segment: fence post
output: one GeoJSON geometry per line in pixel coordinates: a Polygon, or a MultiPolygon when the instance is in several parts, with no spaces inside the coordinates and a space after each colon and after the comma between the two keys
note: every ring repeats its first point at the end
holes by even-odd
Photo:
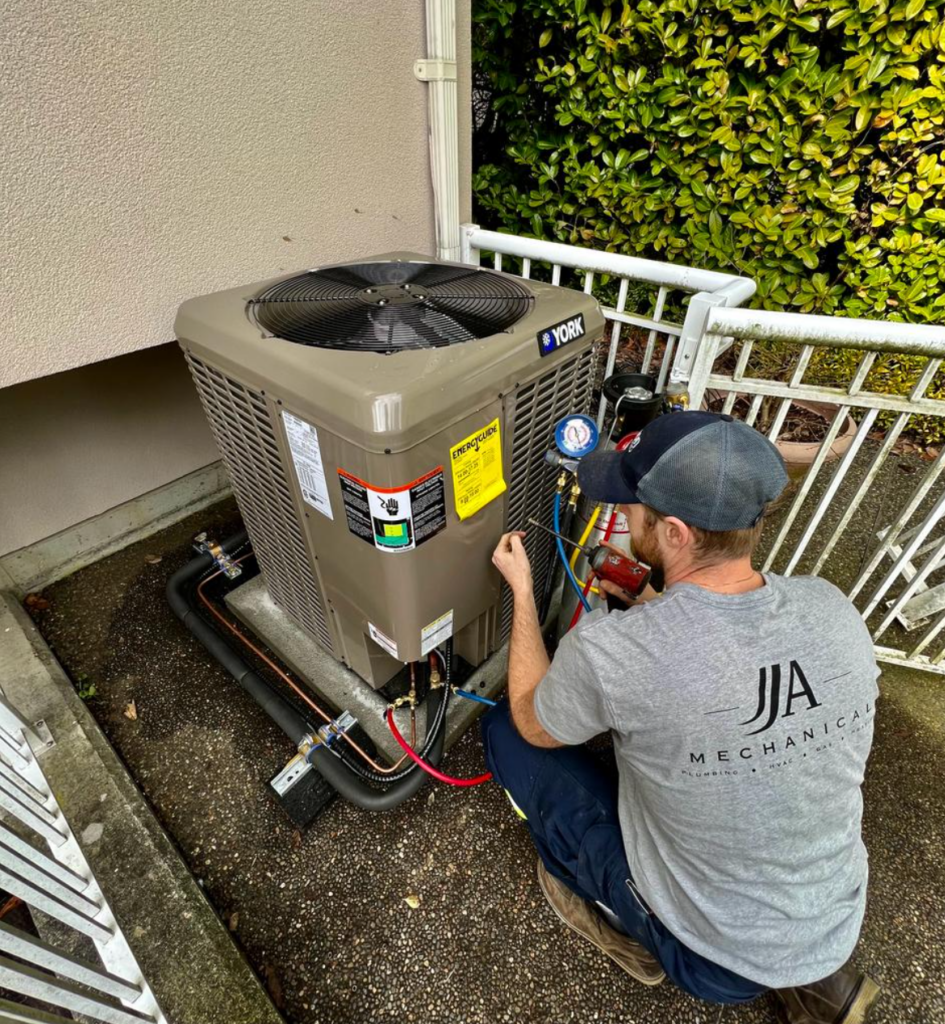
{"type": "Polygon", "coordinates": [[[728,305],[724,298],[717,293],[711,293],[702,291],[691,296],[683,323],[675,356],[671,369],[669,378],[672,383],[689,383],[695,361],[704,339],[709,312],[715,307],[728,305]]]}
{"type": "Polygon", "coordinates": [[[480,263],[480,250],[472,245],[472,236],[479,226],[474,224],[467,223],[460,226],[460,238],[461,262],[478,267],[480,263]]]}

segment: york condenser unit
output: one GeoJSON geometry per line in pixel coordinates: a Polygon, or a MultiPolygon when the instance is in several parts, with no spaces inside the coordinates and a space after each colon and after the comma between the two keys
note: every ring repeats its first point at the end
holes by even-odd
{"type": "MultiPolygon", "coordinates": [[[[555,423],[570,412],[584,411],[590,399],[595,348],[605,324],[596,300],[585,293],[409,253],[396,253],[318,269],[190,300],[181,307],[175,326],[225,464],[269,593],[293,623],[377,689],[411,661],[419,660],[452,635],[456,653],[477,666],[506,639],[512,604],[489,557],[502,531],[523,527],[532,515],[547,523],[557,475],[542,458],[553,445],[555,423]]],[[[551,566],[547,541],[532,530],[527,541],[538,592],[551,566]]]]}

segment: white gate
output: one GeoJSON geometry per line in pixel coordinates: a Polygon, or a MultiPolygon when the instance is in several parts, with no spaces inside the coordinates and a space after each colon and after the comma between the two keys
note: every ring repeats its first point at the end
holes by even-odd
{"type": "MultiPolygon", "coordinates": [[[[79,1014],[83,1019],[111,1024],[166,1024],[166,1020],[125,939],[47,782],[36,754],[44,746],[14,708],[0,695],[0,808],[5,819],[17,822],[18,831],[0,822],[0,888],[89,941],[100,962],[83,958],[0,921],[0,989],[79,1014]]],[[[66,1023],[72,1019],[0,996],[0,1021],[66,1023]]]]}
{"type": "Polygon", "coordinates": [[[945,673],[945,444],[931,462],[901,455],[915,416],[945,417],[945,400],[928,397],[945,358],[945,327],[737,309],[755,293],[755,282],[743,277],[490,231],[468,224],[462,226],[462,261],[478,266],[481,252],[491,253],[494,268],[600,293],[601,274],[618,281],[615,304],[601,303],[611,327],[604,377],[617,368],[656,374],[660,391],[668,381],[688,382],[693,409],[710,399],[721,410],[739,414],[774,440],[784,440],[791,427],[792,405],[798,401],[826,405],[825,437],[815,445],[809,468],[793,482],[763,566],[787,575],[800,571],[829,578],[850,596],[871,628],[878,659],[945,673]],[[880,393],[866,389],[877,357],[917,356],[918,367],[903,394],[880,393]],[[826,386],[804,380],[828,350],[856,353],[845,386],[826,386]],[[770,343],[777,344],[780,363],[754,358],[770,343]]]}
{"type": "Polygon", "coordinates": [[[712,309],[689,379],[693,409],[712,401],[721,411],[739,414],[774,440],[783,440],[794,402],[825,403],[825,437],[813,449],[809,470],[795,481],[763,567],[788,575],[798,571],[823,576],[842,587],[870,626],[879,659],[945,674],[945,490],[945,446],[928,461],[918,455],[902,455],[901,447],[916,416],[945,417],[945,400],[929,397],[930,388],[942,382],[941,366],[945,353],[945,327],[738,309],[712,309]],[[877,357],[914,356],[915,369],[901,395],[879,393],[866,389],[877,357]],[[846,386],[826,386],[804,382],[825,352],[859,352],[851,361],[846,386]],[[773,351],[781,361],[771,372],[773,351]]]}

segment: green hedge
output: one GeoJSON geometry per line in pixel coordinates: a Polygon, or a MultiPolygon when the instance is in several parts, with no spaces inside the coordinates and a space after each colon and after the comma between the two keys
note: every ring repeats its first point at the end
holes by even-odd
{"type": "Polygon", "coordinates": [[[760,2],[749,0],[645,0],[631,5],[580,0],[475,0],[475,64],[481,81],[492,92],[492,117],[477,135],[476,198],[482,220],[530,234],[750,274],[758,281],[761,306],[937,322],[945,312],[945,43],[942,14],[945,1],[827,0],[760,2]]]}
{"type": "Polygon", "coordinates": [[[937,323],[945,317],[945,0],[780,0],[640,0],[631,4],[598,0],[474,0],[474,63],[479,87],[492,98],[476,132],[474,190],[479,220],[489,226],[595,247],[744,273],[758,280],[756,306],[937,323]]]}

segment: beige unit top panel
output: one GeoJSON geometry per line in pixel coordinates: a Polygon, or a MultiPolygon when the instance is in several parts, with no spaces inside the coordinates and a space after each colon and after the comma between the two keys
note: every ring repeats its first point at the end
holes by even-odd
{"type": "MultiPolygon", "coordinates": [[[[527,282],[535,297],[531,311],[505,332],[448,347],[399,352],[392,355],[322,349],[265,336],[247,316],[246,301],[271,284],[271,280],[198,298],[183,303],[175,325],[182,347],[243,383],[277,397],[296,412],[362,448],[377,452],[405,450],[499,397],[522,382],[547,371],[581,345],[599,336],[604,323],[597,300],[581,292],[535,282],[527,282]],[[546,357],[539,356],[538,332],[578,313],[584,314],[585,337],[546,357]]],[[[394,258],[424,261],[431,258],[413,253],[399,252],[371,258],[371,262],[394,258]]]]}

